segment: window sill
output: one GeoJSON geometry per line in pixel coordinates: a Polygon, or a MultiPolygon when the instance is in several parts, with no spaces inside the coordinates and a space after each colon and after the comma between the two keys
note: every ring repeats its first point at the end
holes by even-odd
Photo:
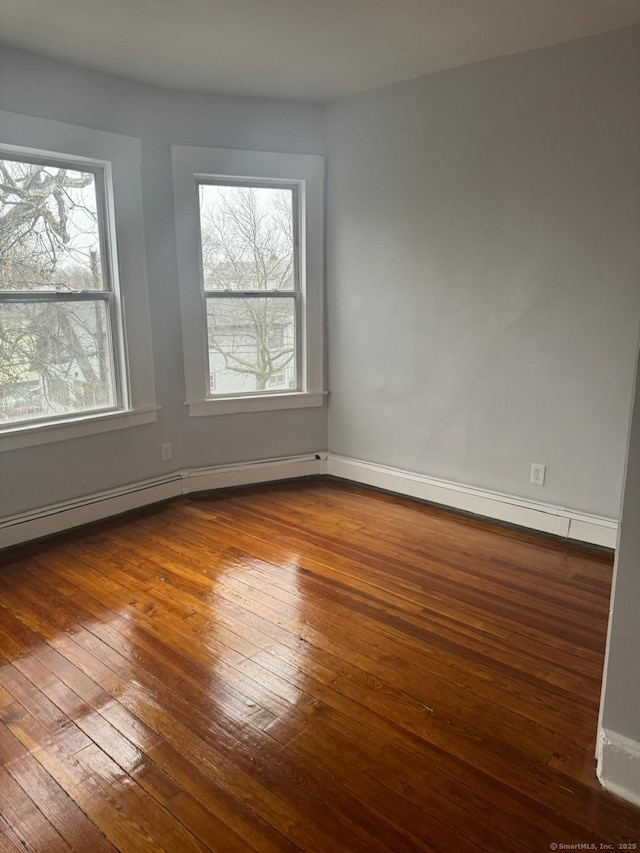
{"type": "Polygon", "coordinates": [[[156,421],[158,407],[155,406],[128,411],[120,411],[81,416],[59,422],[49,422],[33,424],[25,423],[21,425],[8,428],[0,428],[0,452],[71,439],[117,430],[124,429],[156,421]]]}
{"type": "Polygon", "coordinates": [[[185,403],[189,410],[189,417],[198,417],[281,410],[288,410],[312,407],[321,407],[328,392],[299,392],[291,394],[276,394],[260,396],[242,397],[229,397],[190,402],[185,403]]]}

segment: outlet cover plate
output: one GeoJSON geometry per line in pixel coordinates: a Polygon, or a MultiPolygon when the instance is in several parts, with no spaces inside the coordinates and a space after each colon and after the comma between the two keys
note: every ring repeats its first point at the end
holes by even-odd
{"type": "Polygon", "coordinates": [[[544,485],[546,473],[546,465],[538,463],[532,463],[531,466],[530,482],[540,486],[544,485]]]}

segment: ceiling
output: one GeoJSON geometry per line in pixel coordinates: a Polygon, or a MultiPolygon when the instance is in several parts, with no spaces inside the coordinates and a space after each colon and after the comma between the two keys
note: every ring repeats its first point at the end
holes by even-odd
{"type": "Polygon", "coordinates": [[[0,0],[0,39],[3,43],[154,85],[195,91],[313,99],[335,98],[491,58],[524,51],[631,25],[640,21],[640,0],[0,0]]]}

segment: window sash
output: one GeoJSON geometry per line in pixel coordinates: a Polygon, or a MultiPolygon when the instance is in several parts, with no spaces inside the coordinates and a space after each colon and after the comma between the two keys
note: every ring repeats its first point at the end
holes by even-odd
{"type": "Polygon", "coordinates": [[[210,362],[208,338],[208,328],[207,301],[213,299],[243,299],[247,298],[276,299],[289,299],[294,301],[295,347],[294,359],[295,367],[295,387],[287,389],[277,389],[271,390],[267,388],[254,391],[223,391],[213,392],[210,387],[210,381],[206,379],[204,399],[213,400],[224,398],[236,398],[283,395],[282,394],[302,393],[302,343],[301,339],[302,317],[302,300],[303,294],[299,291],[233,291],[203,291],[202,310],[204,329],[204,362],[207,368],[204,376],[209,377],[213,371],[210,362]]]}
{"type": "MultiPolygon", "coordinates": [[[[294,266],[293,287],[286,292],[298,292],[302,290],[301,250],[301,183],[296,181],[289,181],[230,178],[214,176],[196,176],[197,225],[198,229],[197,235],[199,252],[199,265],[201,289],[207,294],[216,293],[229,293],[225,291],[206,288],[204,282],[204,273],[202,265],[202,227],[200,205],[200,186],[208,186],[243,187],[261,189],[283,189],[290,190],[292,194],[292,238],[294,266]]],[[[274,293],[281,292],[276,289],[270,290],[256,291],[256,293],[274,293]]],[[[231,292],[245,293],[249,294],[255,292],[250,290],[235,290],[231,292]]]]}
{"type": "MultiPolygon", "coordinates": [[[[96,207],[102,283],[104,291],[113,290],[112,257],[112,248],[110,243],[108,223],[108,207],[104,167],[95,164],[55,156],[43,157],[9,149],[0,145],[0,159],[23,163],[89,173],[94,175],[94,187],[96,199],[96,207]]],[[[14,292],[19,293],[32,292],[16,290],[17,291],[0,291],[2,293],[14,292]]],[[[48,288],[47,292],[57,292],[48,288]]],[[[83,292],[81,291],[67,291],[60,292],[83,292]]]]}
{"type": "MultiPolygon", "coordinates": [[[[13,298],[4,300],[0,299],[0,306],[38,306],[53,305],[66,306],[81,305],[101,307],[101,311],[95,316],[96,322],[100,319],[103,337],[103,346],[95,352],[83,348],[81,358],[99,359],[105,370],[99,374],[106,383],[109,390],[109,398],[100,405],[80,405],[58,413],[47,411],[36,416],[21,417],[1,422],[0,428],[4,431],[13,431],[42,424],[50,424],[55,425],[79,418],[102,415],[121,410],[118,382],[118,377],[111,314],[113,303],[113,294],[100,294],[98,298],[90,299],[84,298],[56,299],[47,294],[47,298],[43,299],[32,298],[22,299],[13,298]]],[[[36,367],[28,368],[33,372],[40,375],[42,381],[48,386],[49,381],[60,382],[60,376],[54,359],[53,364],[43,370],[36,367]]],[[[77,378],[77,373],[72,378],[70,373],[66,373],[69,394],[73,397],[74,393],[72,386],[82,381],[77,378]]],[[[72,311],[69,319],[76,319],[72,311]]],[[[52,402],[60,404],[61,400],[57,399],[52,402]]],[[[19,394],[27,396],[27,391],[19,394]]],[[[14,369],[18,363],[13,363],[14,369]]],[[[48,405],[52,401],[47,399],[48,405]]]]}

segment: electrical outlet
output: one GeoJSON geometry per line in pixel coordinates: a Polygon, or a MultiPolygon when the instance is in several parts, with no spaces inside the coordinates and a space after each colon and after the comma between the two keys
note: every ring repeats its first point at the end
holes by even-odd
{"type": "Polygon", "coordinates": [[[167,461],[172,459],[172,447],[171,443],[162,443],[161,446],[161,457],[162,461],[167,461]]]}
{"type": "Polygon", "coordinates": [[[544,485],[545,479],[546,469],[546,465],[537,463],[532,463],[531,466],[530,482],[540,486],[544,485]]]}

